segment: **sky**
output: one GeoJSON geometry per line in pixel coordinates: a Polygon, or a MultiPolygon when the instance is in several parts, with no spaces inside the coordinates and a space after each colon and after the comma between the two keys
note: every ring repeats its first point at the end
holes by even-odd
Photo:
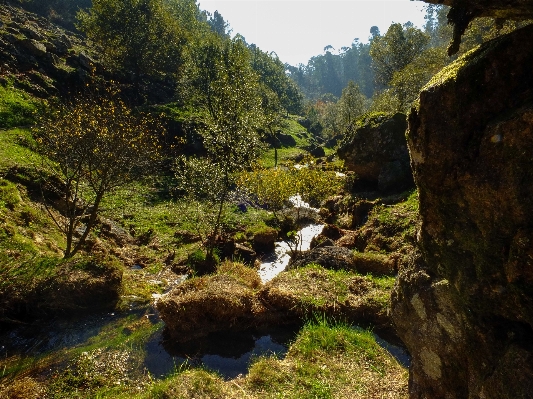
{"type": "Polygon", "coordinates": [[[354,39],[358,37],[361,42],[367,42],[371,26],[378,26],[383,35],[393,22],[404,23],[409,21],[421,28],[424,22],[423,2],[404,0],[347,0],[341,1],[313,0],[198,0],[201,9],[213,13],[216,9],[230,25],[232,36],[238,33],[242,35],[249,44],[256,44],[261,50],[269,52],[274,51],[282,62],[293,65],[306,64],[311,57],[325,53],[323,48],[331,44],[337,53],[343,46],[350,47],[354,39]]]}

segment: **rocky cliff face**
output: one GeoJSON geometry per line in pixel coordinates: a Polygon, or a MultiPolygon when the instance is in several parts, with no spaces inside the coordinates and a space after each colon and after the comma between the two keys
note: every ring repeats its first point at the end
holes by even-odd
{"type": "Polygon", "coordinates": [[[418,186],[422,224],[418,237],[420,252],[413,255],[401,272],[393,298],[392,315],[399,334],[410,350],[413,360],[410,372],[410,393],[412,398],[530,398],[533,391],[533,154],[533,47],[533,25],[488,43],[459,59],[436,76],[421,92],[419,105],[409,116],[408,142],[415,181],[418,186]]]}
{"type": "Polygon", "coordinates": [[[396,191],[408,188],[412,185],[412,176],[409,164],[409,156],[405,136],[407,125],[405,114],[398,113],[394,115],[377,114],[367,118],[350,134],[342,142],[338,150],[339,157],[345,161],[345,167],[356,174],[359,179],[377,187],[382,192],[396,191]]]}

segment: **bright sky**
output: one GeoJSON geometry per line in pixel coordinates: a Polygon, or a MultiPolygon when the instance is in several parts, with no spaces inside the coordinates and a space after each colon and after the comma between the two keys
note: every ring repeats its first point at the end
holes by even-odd
{"type": "Polygon", "coordinates": [[[423,2],[404,0],[350,0],[338,1],[316,0],[312,1],[306,0],[198,0],[201,9],[211,12],[218,11],[230,25],[233,35],[240,33],[249,44],[254,43],[263,51],[275,51],[282,61],[294,65],[301,63],[306,64],[312,56],[323,54],[324,47],[331,44],[338,52],[343,46],[350,47],[354,39],[358,37],[361,42],[367,42],[371,26],[377,25],[383,35],[392,22],[404,23],[410,21],[418,27],[423,27],[424,21],[423,2]]]}

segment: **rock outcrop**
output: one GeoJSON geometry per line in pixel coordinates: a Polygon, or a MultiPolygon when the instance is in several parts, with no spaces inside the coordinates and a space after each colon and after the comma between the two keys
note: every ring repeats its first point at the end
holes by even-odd
{"type": "Polygon", "coordinates": [[[412,176],[409,164],[409,156],[405,136],[407,124],[405,115],[398,113],[391,117],[383,114],[378,114],[371,116],[351,134],[344,139],[338,150],[339,157],[344,160],[346,169],[355,172],[359,179],[377,186],[380,191],[387,192],[404,189],[412,185],[412,176]]]}
{"type": "Polygon", "coordinates": [[[419,191],[421,226],[418,236],[419,253],[413,254],[401,270],[398,283],[392,298],[392,315],[399,334],[413,356],[410,371],[410,394],[412,398],[530,398],[533,391],[533,160],[533,75],[530,70],[533,63],[533,26],[529,26],[487,43],[459,59],[436,76],[421,92],[419,104],[409,115],[408,141],[415,180],[419,191]]]}
{"type": "MultiPolygon", "coordinates": [[[[45,98],[70,91],[76,87],[80,87],[87,81],[94,68],[101,74],[104,68],[95,59],[95,54],[89,54],[89,48],[80,36],[62,29],[45,19],[24,10],[8,5],[1,5],[0,10],[0,75],[10,77],[16,86],[25,90],[38,97],[45,98]]],[[[0,84],[6,84],[7,80],[0,76],[0,84]]]]}

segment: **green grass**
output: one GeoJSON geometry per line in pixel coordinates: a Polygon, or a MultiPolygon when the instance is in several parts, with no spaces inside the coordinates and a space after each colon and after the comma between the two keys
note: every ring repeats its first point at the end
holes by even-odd
{"type": "Polygon", "coordinates": [[[346,324],[331,322],[323,318],[318,319],[305,325],[290,348],[286,360],[280,360],[270,357],[259,358],[251,367],[244,385],[253,393],[252,397],[271,398],[327,398],[348,397],[352,398],[375,397],[382,397],[379,391],[384,386],[395,387],[390,391],[396,391],[395,397],[400,397],[402,390],[406,398],[406,380],[407,374],[376,342],[372,333],[365,330],[355,329],[346,324]]]}
{"type": "Polygon", "coordinates": [[[16,129],[4,130],[0,130],[0,174],[4,171],[15,166],[29,168],[35,168],[35,166],[40,164],[41,158],[32,149],[34,142],[30,129],[24,129],[14,128],[16,129]]]}
{"type": "Polygon", "coordinates": [[[416,190],[405,194],[405,200],[391,205],[376,205],[369,214],[367,223],[362,228],[371,231],[371,237],[366,247],[365,252],[375,251],[376,252],[393,252],[406,245],[413,245],[415,241],[416,232],[419,225],[418,194],[416,190]]]}
{"type": "Polygon", "coordinates": [[[8,82],[6,86],[0,85],[0,128],[8,128],[25,125],[29,125],[35,122],[36,116],[42,106],[42,102],[32,97],[23,91],[13,87],[12,83],[8,82]]]}
{"type": "MultiPolygon", "coordinates": [[[[291,147],[285,148],[278,149],[278,166],[288,161],[301,154],[305,155],[306,151],[296,147],[291,147]]],[[[275,149],[269,149],[263,153],[259,161],[260,165],[266,168],[271,168],[275,166],[275,149]]]]}
{"type": "MultiPolygon", "coordinates": [[[[370,331],[354,328],[346,324],[331,322],[321,317],[304,325],[292,344],[285,359],[269,356],[256,358],[251,365],[249,375],[225,382],[217,373],[201,368],[192,368],[187,365],[178,366],[173,373],[161,381],[143,377],[136,380],[123,376],[127,370],[111,360],[107,369],[101,365],[102,353],[99,346],[83,346],[76,349],[77,355],[60,374],[55,374],[47,393],[55,398],[77,397],[149,399],[192,398],[200,399],[225,398],[258,398],[321,399],[344,397],[356,398],[383,397],[391,394],[395,397],[407,397],[407,372],[383,349],[377,344],[374,336],[370,331]],[[123,381],[121,385],[116,384],[117,380],[123,381]]],[[[139,332],[135,338],[121,334],[117,329],[118,325],[113,328],[119,336],[114,345],[106,346],[112,360],[123,355],[122,349],[133,341],[137,345],[145,340],[148,332],[159,329],[157,325],[139,332]]],[[[125,359],[137,365],[142,359],[142,354],[125,359]]],[[[105,333],[101,333],[98,339],[105,339],[105,333]]]]}

